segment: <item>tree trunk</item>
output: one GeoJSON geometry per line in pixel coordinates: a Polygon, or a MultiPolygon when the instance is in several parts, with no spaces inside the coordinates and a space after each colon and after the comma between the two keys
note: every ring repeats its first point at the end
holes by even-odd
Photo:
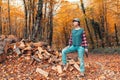
{"type": "Polygon", "coordinates": [[[82,9],[85,19],[86,26],[88,31],[91,42],[93,50],[94,48],[94,42],[92,38],[92,37],[88,24],[86,16],[85,8],[84,7],[83,0],[80,0],[82,9]]]}
{"type": "Polygon", "coordinates": [[[104,9],[103,7],[104,12],[103,16],[104,14],[104,18],[105,20],[104,21],[105,25],[104,23],[105,27],[105,34],[106,42],[107,46],[111,46],[110,42],[111,41],[107,39],[109,39],[108,30],[109,32],[108,27],[107,14],[107,5],[106,0],[104,0],[103,5],[104,3],[104,9]]]}
{"type": "Polygon", "coordinates": [[[32,3],[32,21],[34,25],[35,19],[34,9],[35,7],[35,1],[33,0],[32,3]]]}
{"type": "Polygon", "coordinates": [[[24,34],[24,38],[27,38],[27,17],[28,13],[27,12],[27,7],[26,2],[27,1],[23,0],[24,6],[25,18],[25,25],[24,34]]]}
{"type": "Polygon", "coordinates": [[[49,41],[49,45],[52,46],[52,42],[53,32],[53,2],[51,0],[50,5],[50,9],[51,7],[50,12],[50,32],[49,41]]]}
{"type": "Polygon", "coordinates": [[[99,26],[97,22],[93,21],[95,20],[93,18],[91,21],[94,32],[94,34],[96,39],[96,43],[97,45],[96,46],[98,47],[98,38],[97,33],[98,35],[98,30],[97,30],[99,26]]]}
{"type": "MultiPolygon", "coordinates": [[[[36,17],[36,21],[35,24],[32,29],[32,40],[38,40],[36,39],[38,31],[40,31],[38,32],[41,33],[41,26],[42,12],[43,4],[43,0],[39,0],[38,5],[38,9],[36,17]]],[[[39,34],[40,40],[41,38],[41,34],[40,34],[39,34]]]]}
{"type": "Polygon", "coordinates": [[[119,46],[119,41],[117,28],[116,24],[114,24],[115,31],[115,35],[117,46],[119,46]]]}
{"type": "Polygon", "coordinates": [[[2,33],[2,18],[1,14],[2,12],[1,11],[2,1],[0,0],[0,36],[2,33]]]}
{"type": "Polygon", "coordinates": [[[10,12],[10,0],[8,0],[8,16],[9,26],[8,31],[9,29],[9,34],[11,34],[11,25],[10,12]]]}
{"type": "Polygon", "coordinates": [[[46,24],[47,24],[46,20],[47,8],[47,1],[45,1],[44,6],[45,4],[44,11],[44,18],[43,16],[44,20],[43,24],[44,22],[43,27],[43,40],[46,41],[47,41],[47,28],[46,24]]]}
{"type": "MultiPolygon", "coordinates": [[[[32,28],[34,26],[35,20],[35,15],[34,13],[35,9],[34,11],[35,5],[35,1],[33,0],[32,3],[32,28]]],[[[32,31],[31,32],[32,34],[32,31]]]]}
{"type": "Polygon", "coordinates": [[[32,12],[31,14],[32,10],[32,2],[33,1],[29,0],[28,5],[28,30],[27,28],[28,32],[28,34],[27,32],[29,39],[30,37],[31,31],[31,27],[32,17],[31,19],[32,15],[32,12]]]}
{"type": "Polygon", "coordinates": [[[101,38],[101,45],[104,49],[105,45],[105,39],[104,41],[105,35],[105,30],[104,23],[105,25],[104,20],[105,20],[104,17],[104,4],[103,0],[102,1],[99,5],[100,12],[99,10],[100,14],[100,22],[101,26],[100,24],[100,29],[101,33],[100,31],[101,34],[99,35],[103,36],[101,38]],[[101,8],[101,6],[102,6],[102,7],[101,8]]]}

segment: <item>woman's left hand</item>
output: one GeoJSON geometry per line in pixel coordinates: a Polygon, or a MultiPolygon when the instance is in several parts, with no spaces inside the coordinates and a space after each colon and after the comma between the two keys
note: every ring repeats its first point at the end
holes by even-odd
{"type": "Polygon", "coordinates": [[[88,49],[86,47],[85,52],[87,59],[88,57],[88,49]]]}

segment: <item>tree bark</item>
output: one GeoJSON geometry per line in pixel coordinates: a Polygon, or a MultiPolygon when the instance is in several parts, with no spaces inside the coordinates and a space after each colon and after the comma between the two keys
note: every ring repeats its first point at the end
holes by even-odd
{"type": "Polygon", "coordinates": [[[115,31],[115,35],[117,46],[119,46],[119,41],[117,28],[116,24],[114,24],[115,31]]]}
{"type": "Polygon", "coordinates": [[[38,11],[37,12],[35,25],[33,26],[32,33],[32,40],[36,40],[35,41],[37,40],[36,36],[37,38],[37,33],[40,33],[39,36],[40,38],[38,39],[41,39],[41,29],[42,27],[41,26],[42,12],[43,4],[43,0],[39,0],[38,5],[38,11]],[[40,32],[38,32],[38,31],[39,31],[40,32]]]}
{"type": "Polygon", "coordinates": [[[53,1],[50,1],[50,15],[49,13],[50,17],[50,28],[49,41],[49,45],[52,46],[52,42],[53,32],[53,1]]]}
{"type": "Polygon", "coordinates": [[[27,1],[23,0],[24,6],[25,18],[25,25],[24,34],[24,38],[25,38],[29,37],[27,35],[27,17],[28,13],[27,12],[27,7],[26,2],[27,1]]]}
{"type": "Polygon", "coordinates": [[[9,26],[8,30],[10,30],[9,33],[10,35],[11,33],[11,25],[10,12],[10,0],[8,0],[8,16],[9,26]]]}
{"type": "Polygon", "coordinates": [[[28,32],[27,35],[28,33],[28,37],[30,37],[31,31],[31,27],[32,17],[31,19],[32,15],[32,12],[31,14],[32,10],[32,2],[33,1],[29,0],[28,7],[28,30],[27,28],[28,32]]]}
{"type": "Polygon", "coordinates": [[[0,36],[2,33],[2,15],[1,17],[2,12],[1,11],[2,1],[0,0],[0,36]]]}
{"type": "Polygon", "coordinates": [[[43,24],[44,22],[43,27],[43,35],[42,36],[44,41],[47,41],[47,26],[45,25],[49,22],[46,22],[47,9],[47,1],[45,1],[44,6],[45,4],[44,11],[44,15],[43,19],[44,17],[43,21],[44,20],[43,24]]]}

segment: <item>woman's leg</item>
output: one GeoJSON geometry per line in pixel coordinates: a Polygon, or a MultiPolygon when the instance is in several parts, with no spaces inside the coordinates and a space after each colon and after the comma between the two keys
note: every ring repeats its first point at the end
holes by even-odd
{"type": "Polygon", "coordinates": [[[80,72],[84,73],[85,70],[84,65],[84,54],[85,50],[84,47],[80,46],[79,48],[78,46],[77,52],[78,50],[78,55],[80,62],[80,72]]]}
{"type": "Polygon", "coordinates": [[[69,46],[71,47],[65,48],[62,50],[62,63],[65,64],[66,64],[67,59],[66,58],[67,53],[73,52],[77,50],[77,48],[73,46],[69,46]]]}

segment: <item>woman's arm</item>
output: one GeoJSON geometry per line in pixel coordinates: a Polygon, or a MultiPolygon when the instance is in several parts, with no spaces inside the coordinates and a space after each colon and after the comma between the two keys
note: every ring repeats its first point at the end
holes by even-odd
{"type": "Polygon", "coordinates": [[[86,36],[85,31],[84,31],[82,35],[82,42],[81,47],[82,45],[85,49],[85,52],[87,58],[88,56],[88,45],[86,36]]]}
{"type": "Polygon", "coordinates": [[[82,42],[81,46],[83,46],[86,50],[88,47],[88,45],[86,36],[85,31],[84,31],[82,35],[82,42]]]}

